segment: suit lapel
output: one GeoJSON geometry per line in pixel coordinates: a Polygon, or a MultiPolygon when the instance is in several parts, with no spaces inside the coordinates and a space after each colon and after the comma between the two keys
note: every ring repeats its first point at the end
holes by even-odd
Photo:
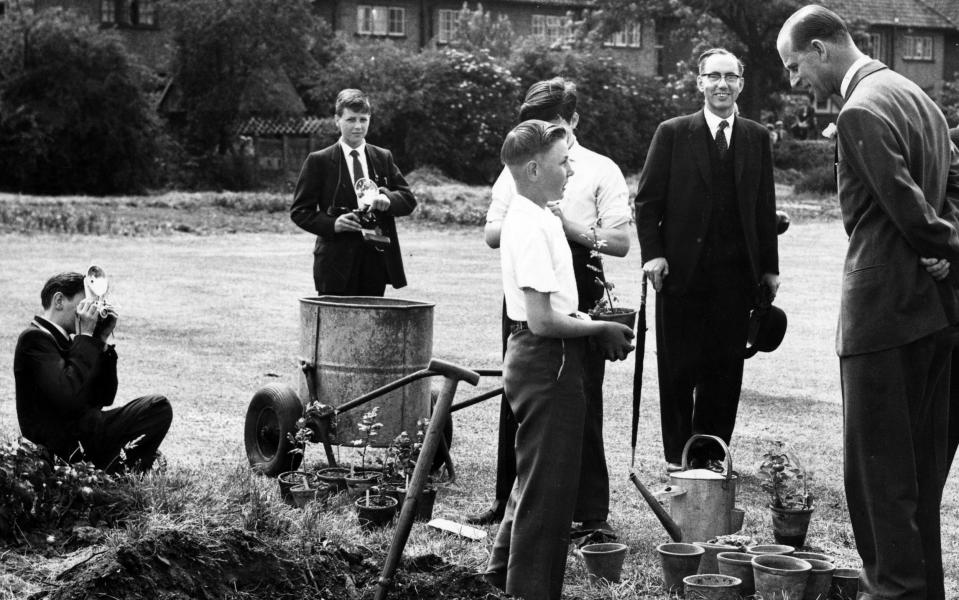
{"type": "Polygon", "coordinates": [[[342,198],[343,201],[341,205],[350,208],[357,208],[357,203],[356,196],[350,173],[346,163],[346,159],[341,144],[337,142],[332,155],[334,166],[336,170],[339,184],[336,189],[337,199],[334,200],[334,204],[339,204],[336,200],[342,198]]]}
{"type": "Polygon", "coordinates": [[[851,95],[860,82],[866,77],[878,71],[886,69],[888,67],[879,61],[873,60],[862,67],[854,74],[849,86],[843,99],[844,102],[848,101],[851,95]]]}
{"type": "Polygon", "coordinates": [[[741,119],[734,119],[733,136],[731,147],[733,149],[734,163],[734,175],[738,190],[742,186],[739,186],[747,159],[747,152],[751,151],[753,145],[749,142],[746,128],[744,127],[741,119]]]}
{"type": "Polygon", "coordinates": [[[712,180],[709,153],[709,149],[707,145],[709,134],[703,112],[701,111],[693,116],[688,132],[689,143],[693,156],[704,182],[707,186],[711,185],[712,180]]]}
{"type": "Polygon", "coordinates": [[[40,316],[36,316],[33,321],[32,325],[52,336],[60,349],[65,350],[69,349],[71,345],[71,341],[63,335],[63,334],[58,328],[48,321],[40,316]]]}
{"type": "Polygon", "coordinates": [[[365,151],[367,163],[367,167],[369,171],[369,178],[380,187],[381,184],[377,176],[381,170],[377,164],[378,154],[373,152],[371,146],[367,143],[365,146],[365,151]]]}

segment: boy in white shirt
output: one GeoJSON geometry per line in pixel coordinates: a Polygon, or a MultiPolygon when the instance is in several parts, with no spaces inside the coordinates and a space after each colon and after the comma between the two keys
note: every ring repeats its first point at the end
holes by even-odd
{"type": "Polygon", "coordinates": [[[591,321],[577,314],[578,298],[571,253],[560,219],[547,208],[548,202],[560,199],[571,171],[565,127],[531,119],[520,124],[508,134],[501,150],[501,160],[510,170],[518,190],[503,221],[500,250],[507,315],[513,322],[504,360],[503,378],[506,397],[519,425],[516,437],[517,476],[485,575],[488,582],[510,594],[527,600],[560,599],[579,476],[586,402],[583,392],[583,357],[588,337],[612,360],[622,360],[631,350],[632,329],[621,324],[591,321]]]}

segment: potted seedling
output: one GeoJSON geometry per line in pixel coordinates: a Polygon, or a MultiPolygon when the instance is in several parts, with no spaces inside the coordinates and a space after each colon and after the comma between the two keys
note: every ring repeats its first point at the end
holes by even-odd
{"type": "MultiPolygon", "coordinates": [[[[424,418],[417,422],[417,431],[415,441],[405,431],[401,432],[391,443],[387,451],[388,458],[386,471],[390,474],[389,478],[393,481],[385,481],[383,487],[384,493],[395,497],[400,504],[405,500],[407,488],[415,470],[417,461],[422,447],[428,420],[424,418]]],[[[416,520],[427,521],[431,518],[437,490],[428,479],[423,489],[417,507],[416,520]]]]}
{"type": "Polygon", "coordinates": [[[399,504],[396,498],[380,493],[374,492],[368,487],[359,498],[354,501],[354,505],[357,511],[357,517],[362,528],[368,530],[388,524],[396,514],[399,504]]]}
{"type": "Polygon", "coordinates": [[[587,233],[582,234],[585,239],[589,240],[591,247],[590,258],[595,264],[587,263],[586,267],[596,273],[594,282],[603,289],[603,293],[588,313],[593,320],[612,321],[626,325],[631,328],[635,328],[636,314],[636,309],[614,306],[618,300],[613,293],[615,285],[606,278],[602,265],[602,255],[601,250],[609,243],[605,240],[599,238],[595,226],[589,228],[587,233]]]}
{"type": "MultiPolygon", "coordinates": [[[[319,419],[319,417],[328,413],[330,407],[315,400],[307,405],[303,416],[296,421],[296,431],[287,435],[293,446],[290,452],[304,454],[308,445],[319,441],[319,434],[315,428],[315,424],[319,419]]],[[[334,492],[346,490],[345,476],[349,473],[349,469],[343,466],[318,468],[314,475],[323,483],[332,487],[334,492]]],[[[285,499],[292,484],[287,485],[284,481],[290,479],[295,472],[285,472],[278,476],[280,487],[285,499]]]]}
{"type": "Polygon", "coordinates": [[[308,503],[314,501],[323,501],[333,495],[337,491],[335,487],[318,479],[315,474],[297,473],[291,478],[299,480],[289,488],[289,492],[296,506],[300,508],[305,508],[308,503]]]}
{"type": "Polygon", "coordinates": [[[776,441],[773,446],[765,455],[759,470],[759,476],[762,481],[762,488],[768,495],[775,539],[777,543],[793,546],[798,548],[804,545],[810,519],[815,507],[813,495],[808,491],[809,475],[799,462],[798,458],[786,451],[781,441],[776,441]]]}
{"type": "Polygon", "coordinates": [[[360,467],[357,471],[355,464],[346,476],[346,486],[351,497],[357,497],[363,494],[370,488],[375,485],[382,475],[380,471],[372,469],[373,459],[369,455],[370,447],[384,425],[377,421],[378,407],[374,407],[364,414],[357,425],[361,437],[352,442],[352,446],[359,449],[360,457],[360,467]]]}

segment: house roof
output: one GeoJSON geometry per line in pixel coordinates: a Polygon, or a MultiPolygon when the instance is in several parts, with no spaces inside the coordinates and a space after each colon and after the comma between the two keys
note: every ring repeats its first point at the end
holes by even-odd
{"type": "Polygon", "coordinates": [[[240,124],[236,134],[261,136],[270,135],[308,135],[322,132],[324,128],[324,122],[331,120],[315,117],[267,118],[253,117],[240,124]]]}
{"type": "Polygon", "coordinates": [[[835,11],[847,20],[862,19],[871,25],[913,27],[954,30],[959,28],[959,3],[955,0],[823,0],[822,4],[835,11]]]}

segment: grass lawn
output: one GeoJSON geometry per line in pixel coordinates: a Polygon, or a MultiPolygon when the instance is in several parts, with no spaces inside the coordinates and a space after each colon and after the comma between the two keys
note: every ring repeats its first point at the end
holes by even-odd
{"type": "MultiPolygon", "coordinates": [[[[116,335],[120,358],[118,403],[145,393],[164,393],[174,402],[174,425],[163,448],[173,468],[223,479],[246,477],[241,425],[252,393],[270,381],[294,381],[298,340],[298,298],[312,294],[310,236],[280,227],[276,232],[199,235],[177,233],[141,238],[10,234],[0,237],[0,294],[6,299],[0,318],[0,361],[9,366],[0,371],[0,440],[15,438],[17,431],[11,363],[17,334],[39,309],[39,290],[46,277],[61,269],[83,270],[93,261],[105,267],[114,286],[112,296],[122,315],[116,335]]],[[[807,542],[835,556],[842,566],[858,565],[842,491],[841,416],[837,360],[833,345],[845,235],[837,220],[796,222],[780,240],[782,284],[777,302],[789,316],[789,329],[781,349],[747,360],[738,426],[731,447],[734,467],[743,475],[738,503],[746,509],[746,532],[766,541],[773,537],[755,474],[769,441],[784,439],[814,473],[813,491],[820,499],[807,542]]],[[[500,361],[499,318],[501,298],[497,253],[485,248],[479,228],[446,227],[419,222],[401,225],[401,238],[410,286],[387,295],[435,303],[433,356],[471,368],[497,368],[500,361]]],[[[661,597],[659,564],[653,548],[669,538],[626,477],[629,458],[629,414],[633,359],[608,367],[606,389],[606,447],[612,482],[612,520],[631,549],[623,585],[588,588],[581,563],[570,559],[565,594],[572,598],[661,597]]],[[[498,399],[456,413],[453,453],[459,477],[454,485],[440,492],[435,515],[454,518],[486,507],[492,493],[498,399]]],[[[650,330],[645,350],[644,390],[638,449],[639,476],[651,488],[661,485],[663,466],[659,423],[654,332],[650,330]]],[[[480,569],[487,559],[490,541],[471,543],[439,536],[417,524],[406,553],[434,552],[454,562],[480,569]]],[[[943,544],[948,598],[959,598],[959,492],[954,478],[947,488],[943,505],[943,544]]],[[[637,305],[640,287],[638,244],[628,258],[605,261],[623,304],[637,305]]],[[[361,534],[333,520],[325,535],[361,534]]],[[[375,533],[363,544],[385,548],[388,535],[375,533]]],[[[496,386],[498,381],[481,381],[480,391],[496,386]]],[[[308,461],[320,461],[321,451],[311,450],[308,461]]],[[[463,384],[461,396],[473,395],[463,384]]]]}

